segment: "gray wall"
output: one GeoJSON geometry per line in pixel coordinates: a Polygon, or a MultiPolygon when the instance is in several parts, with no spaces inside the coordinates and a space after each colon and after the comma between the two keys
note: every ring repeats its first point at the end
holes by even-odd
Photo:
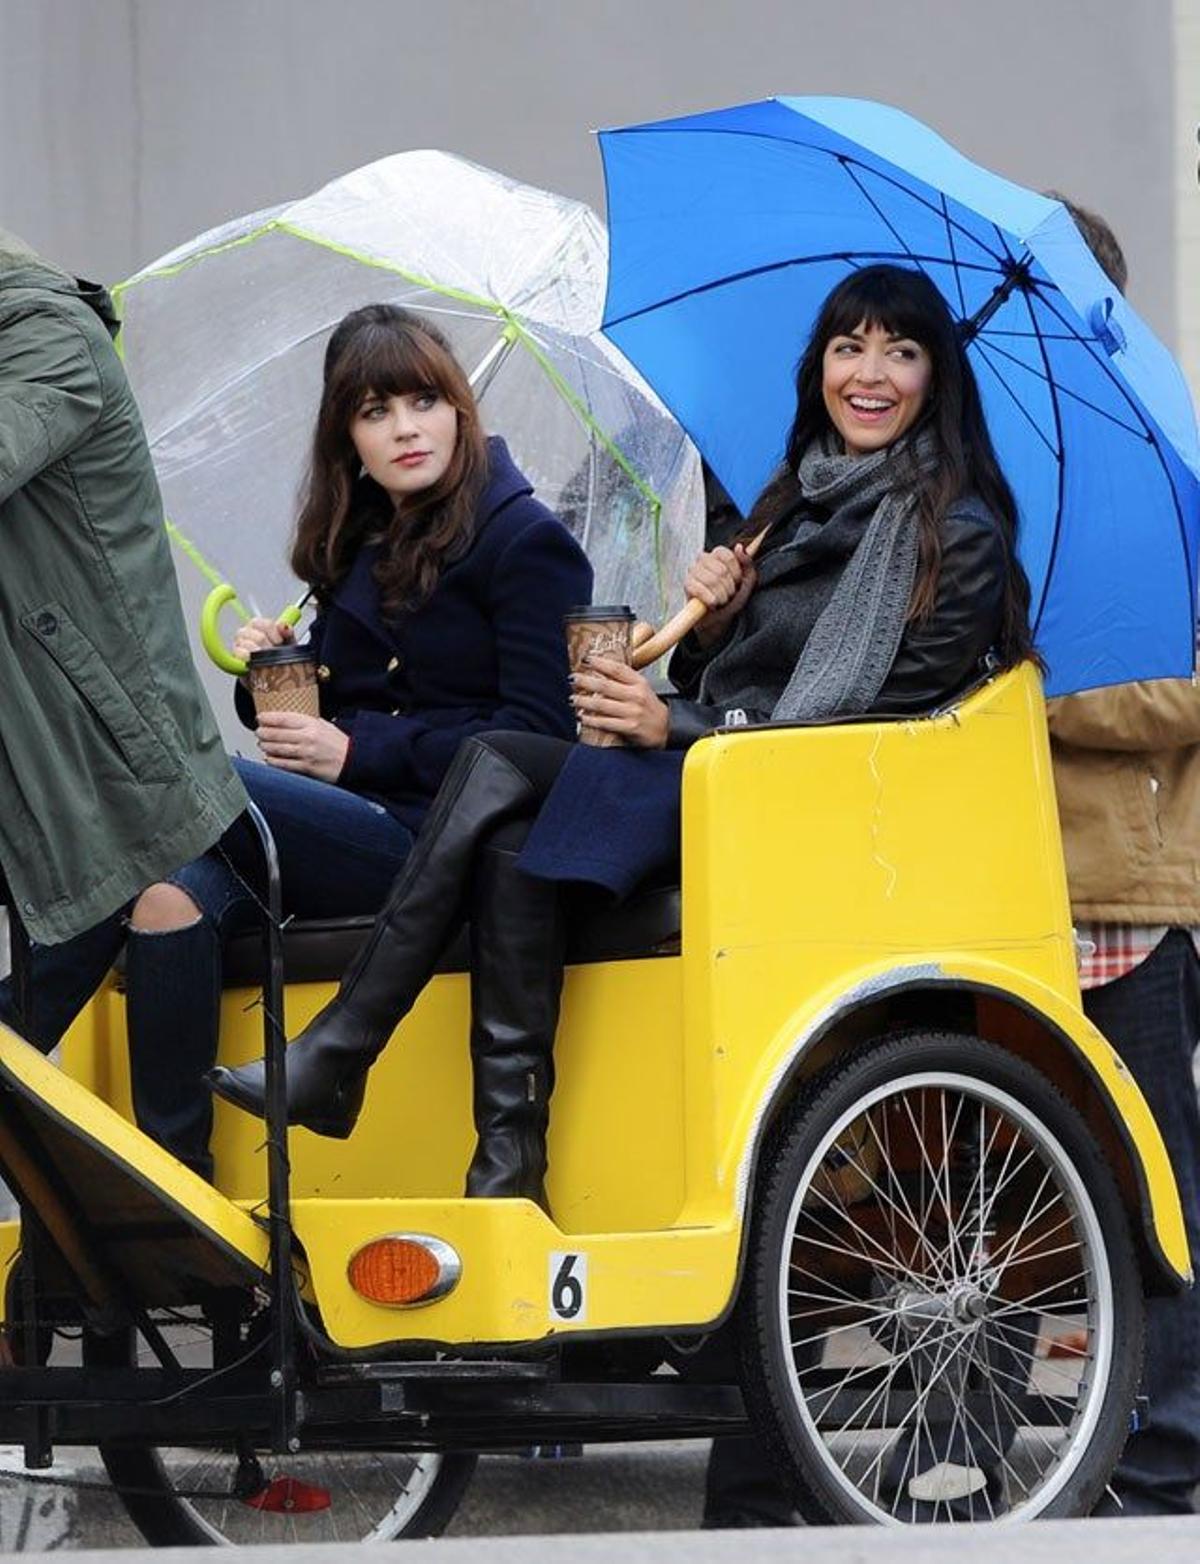
{"type": "Polygon", "coordinates": [[[601,205],[600,162],[588,130],[785,92],[849,94],[889,100],[933,124],[967,154],[1024,183],[1057,186],[1108,215],[1129,249],[1134,301],[1169,342],[1174,336],[1171,0],[729,0],[346,0],[0,0],[0,223],[82,273],[114,281],[188,236],[235,214],[307,192],[337,173],[391,151],[432,144],[601,205]]]}

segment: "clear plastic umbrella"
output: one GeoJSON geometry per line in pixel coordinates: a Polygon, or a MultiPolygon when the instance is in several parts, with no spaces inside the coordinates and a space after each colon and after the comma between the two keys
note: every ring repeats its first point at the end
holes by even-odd
{"type": "Polygon", "coordinates": [[[682,431],[636,370],[599,331],[607,262],[604,226],[590,208],[438,151],[413,151],[388,157],[336,180],[308,198],[237,219],[170,252],[115,290],[123,315],[122,347],[158,471],[189,621],[198,628],[200,605],[215,582],[231,582],[246,612],[277,613],[304,589],[291,575],[285,557],[320,391],[322,354],[332,326],[350,309],[376,300],[399,303],[436,319],[474,383],[488,430],[505,436],[517,462],[587,550],[596,570],[596,600],[628,603],[652,619],[676,604],[686,564],[702,541],[703,503],[698,458],[682,431]]]}

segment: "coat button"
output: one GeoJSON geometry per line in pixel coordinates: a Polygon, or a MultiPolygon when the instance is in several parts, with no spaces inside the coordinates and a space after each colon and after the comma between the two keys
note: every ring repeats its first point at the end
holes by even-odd
{"type": "Polygon", "coordinates": [[[332,672],[328,665],[322,664],[316,668],[316,677],[319,682],[326,682],[332,677],[332,672]]]}
{"type": "Polygon", "coordinates": [[[386,672],[393,673],[400,669],[402,662],[400,656],[394,655],[388,662],[386,672]]]}
{"type": "Polygon", "coordinates": [[[39,634],[50,636],[58,630],[58,621],[55,615],[48,611],[43,611],[36,616],[35,627],[39,634]]]}

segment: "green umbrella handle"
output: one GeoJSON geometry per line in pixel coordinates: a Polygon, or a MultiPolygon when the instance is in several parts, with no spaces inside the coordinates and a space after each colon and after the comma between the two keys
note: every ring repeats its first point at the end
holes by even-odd
{"type": "MultiPolygon", "coordinates": [[[[248,663],[231,653],[224,644],[218,626],[219,615],[226,606],[237,601],[237,590],[229,583],[221,583],[209,593],[202,607],[200,623],[201,640],[206,652],[216,666],[226,672],[238,676],[244,676],[248,671],[248,663]]],[[[277,622],[295,626],[301,616],[301,604],[292,604],[282,611],[277,622]]]]}

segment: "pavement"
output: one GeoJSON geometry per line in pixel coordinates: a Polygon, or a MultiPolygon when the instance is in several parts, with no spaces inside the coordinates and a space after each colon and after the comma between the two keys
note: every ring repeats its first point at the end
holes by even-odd
{"type": "MultiPolygon", "coordinates": [[[[583,1458],[529,1460],[514,1456],[483,1457],[447,1536],[463,1538],[601,1532],[660,1532],[697,1528],[701,1515],[707,1442],[682,1442],[589,1447],[583,1458]]],[[[72,1549],[104,1550],[140,1547],[142,1540],[110,1488],[94,1452],[80,1449],[58,1451],[51,1484],[21,1477],[21,1450],[0,1447],[0,1553],[72,1549]]],[[[261,1564],[262,1549],[255,1549],[256,1564],[261,1564]]]]}
{"type": "MultiPolygon", "coordinates": [[[[749,1541],[743,1533],[699,1533],[707,1441],[589,1446],[581,1459],[529,1460],[514,1456],[485,1456],[445,1537],[435,1544],[439,1551],[429,1564],[479,1564],[483,1552],[475,1539],[487,1538],[487,1564],[559,1564],[613,1559],[615,1544],[596,1535],[620,1533],[619,1559],[654,1564],[745,1564],[749,1541]],[[539,1537],[558,1540],[543,1547],[528,1541],[539,1537]]],[[[51,1474],[63,1485],[32,1482],[20,1476],[21,1451],[0,1446],[0,1554],[61,1549],[78,1550],[79,1564],[104,1549],[104,1564],[114,1564],[112,1550],[143,1549],[142,1540],[109,1487],[93,1451],[62,1451],[51,1474]]],[[[1069,1564],[1086,1554],[1089,1564],[1195,1564],[1200,1557],[1200,1517],[1189,1519],[1044,1522],[1020,1530],[1020,1564],[1069,1564]]],[[[942,1564],[963,1564],[962,1532],[954,1529],[806,1528],[802,1540],[794,1532],[756,1531],[751,1545],[755,1563],[787,1558],[809,1564],[942,1564]]],[[[1004,1525],[971,1529],[971,1564],[1013,1564],[1013,1533],[1004,1525]]],[[[300,1521],[282,1564],[337,1564],[338,1545],[305,1545],[300,1521]]],[[[267,1545],[254,1548],[253,1564],[266,1564],[267,1545]]]]}
{"type": "MultiPolygon", "coordinates": [[[[746,1564],[748,1551],[761,1564],[907,1564],[963,1564],[962,1532],[949,1527],[936,1529],[808,1528],[802,1538],[789,1531],[757,1531],[751,1540],[742,1532],[628,1532],[617,1545],[609,1535],[546,1535],[482,1539],[459,1537],[407,1544],[431,1564],[556,1564],[611,1564],[615,1556],[624,1564],[746,1564]]],[[[1149,1556],[1158,1564],[1195,1564],[1198,1535],[1195,1520],[1045,1522],[1022,1530],[1018,1546],[1010,1529],[1002,1525],[972,1528],[970,1564],[1011,1564],[1015,1551],[1023,1564],[1063,1564],[1087,1553],[1089,1564],[1143,1564],[1149,1556]]],[[[355,1544],[299,1545],[230,1550],[247,1556],[241,1564],[353,1564],[355,1544]]],[[[112,1552],[78,1552],[78,1564],[115,1564],[112,1552]]],[[[117,1555],[127,1564],[153,1564],[150,1554],[143,1550],[117,1555]]]]}

